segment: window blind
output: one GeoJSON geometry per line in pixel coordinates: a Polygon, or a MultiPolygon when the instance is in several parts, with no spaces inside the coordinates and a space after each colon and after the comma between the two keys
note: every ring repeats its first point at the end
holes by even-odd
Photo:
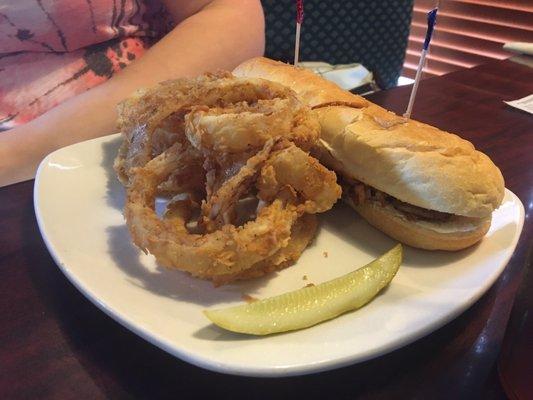
{"type": "Polygon", "coordinates": [[[439,8],[437,23],[424,70],[424,77],[442,75],[459,69],[472,67],[494,59],[504,59],[513,55],[501,49],[504,43],[516,41],[525,42],[533,42],[533,0],[442,0],[438,2],[434,0],[415,0],[414,5],[412,22],[406,56],[402,75],[414,79],[427,26],[427,12],[438,4],[439,8]]]}

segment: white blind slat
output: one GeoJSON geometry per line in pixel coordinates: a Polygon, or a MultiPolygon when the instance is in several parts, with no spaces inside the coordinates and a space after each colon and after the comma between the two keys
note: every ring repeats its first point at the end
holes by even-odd
{"type": "Polygon", "coordinates": [[[462,68],[467,68],[487,62],[493,59],[504,59],[512,55],[501,48],[504,43],[516,41],[533,42],[533,0],[442,0],[438,2],[434,0],[415,0],[413,12],[413,16],[406,57],[404,65],[404,75],[411,77],[417,66],[427,27],[427,12],[439,3],[438,19],[424,71],[432,71],[423,76],[440,75],[462,68]]]}

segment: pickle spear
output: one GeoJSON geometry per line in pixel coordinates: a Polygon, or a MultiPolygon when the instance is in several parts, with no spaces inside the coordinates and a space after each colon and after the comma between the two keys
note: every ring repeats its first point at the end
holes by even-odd
{"type": "Polygon", "coordinates": [[[317,285],[301,289],[247,304],[222,309],[204,310],[204,314],[216,325],[230,331],[255,335],[264,335],[302,329],[336,317],[344,313],[361,307],[370,301],[385,287],[389,284],[397,272],[402,260],[402,246],[398,244],[382,256],[363,267],[340,277],[317,285]]]}

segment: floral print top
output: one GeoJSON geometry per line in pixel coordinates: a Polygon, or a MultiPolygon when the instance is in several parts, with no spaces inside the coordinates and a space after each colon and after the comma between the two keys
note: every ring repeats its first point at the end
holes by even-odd
{"type": "Polygon", "coordinates": [[[147,48],[170,29],[171,23],[162,5],[156,1],[128,0],[7,0],[0,3],[0,132],[31,120],[69,98],[85,91],[105,81],[144,53],[147,48]]]}

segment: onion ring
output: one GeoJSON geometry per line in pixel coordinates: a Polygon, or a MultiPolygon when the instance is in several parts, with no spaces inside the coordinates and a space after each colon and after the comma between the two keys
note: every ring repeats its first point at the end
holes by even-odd
{"type": "MultiPolygon", "coordinates": [[[[235,79],[229,73],[207,74],[196,79],[182,79],[164,82],[151,89],[137,92],[135,96],[119,104],[119,125],[124,139],[115,163],[115,168],[122,183],[127,186],[129,182],[131,168],[145,165],[151,159],[177,141],[189,146],[190,158],[198,161],[202,158],[184,135],[186,127],[183,122],[190,113],[189,124],[200,124],[202,129],[206,127],[206,133],[224,131],[222,122],[243,134],[233,136],[236,141],[243,140],[244,136],[253,137],[258,135],[264,140],[254,141],[260,149],[266,138],[282,135],[290,137],[293,128],[296,132],[292,135],[310,143],[308,147],[317,141],[320,127],[317,120],[308,113],[308,108],[299,102],[294,92],[285,86],[261,79],[235,79]],[[267,131],[268,124],[258,124],[259,119],[266,117],[271,122],[281,123],[283,119],[280,114],[284,114],[285,123],[277,129],[267,131]],[[205,120],[210,109],[217,115],[218,129],[209,130],[210,122],[205,120]],[[271,111],[261,112],[261,107],[277,109],[270,117],[265,115],[271,111]],[[285,102],[285,107],[275,106],[280,101],[285,102]],[[227,118],[234,119],[233,123],[226,123],[227,118]],[[254,130],[255,135],[249,133],[250,128],[254,130]],[[292,114],[292,119],[288,119],[288,114],[292,114]]],[[[195,131],[194,127],[188,132],[195,131]]]]}
{"type": "Polygon", "coordinates": [[[316,213],[329,210],[341,195],[334,175],[306,152],[318,141],[319,124],[309,108],[301,104],[292,91],[281,85],[258,79],[237,79],[226,73],[192,79],[182,79],[161,84],[156,88],[141,92],[121,105],[119,112],[124,141],[115,162],[115,168],[120,179],[127,189],[127,200],[124,213],[134,243],[145,252],[153,254],[161,265],[180,269],[200,278],[209,279],[218,284],[259,276],[294,263],[313,237],[316,230],[316,213]],[[240,201],[252,195],[259,199],[255,217],[239,226],[236,209],[240,201]],[[155,198],[163,193],[173,196],[161,218],[155,211],[155,198]],[[194,210],[201,215],[195,221],[194,210]],[[190,224],[196,224],[194,232],[190,224]]]}

